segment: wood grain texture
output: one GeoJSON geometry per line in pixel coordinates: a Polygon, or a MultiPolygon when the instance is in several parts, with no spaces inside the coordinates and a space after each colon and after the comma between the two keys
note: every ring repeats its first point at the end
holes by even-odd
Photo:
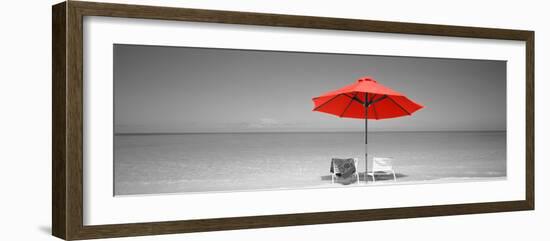
{"type": "Polygon", "coordinates": [[[83,229],[83,23],[83,16],[77,5],[69,0],[67,8],[67,89],[66,97],[67,99],[66,110],[66,118],[67,130],[66,128],[67,148],[66,154],[67,160],[67,197],[67,221],[68,225],[67,230],[68,239],[77,239],[81,230],[83,229]]]}
{"type": "Polygon", "coordinates": [[[209,10],[176,8],[152,6],[117,4],[89,2],[78,2],[72,1],[72,5],[81,9],[83,15],[90,16],[99,16],[169,20],[191,21],[202,22],[268,26],[288,27],[311,28],[320,29],[393,33],[424,35],[481,38],[516,40],[525,40],[529,35],[531,31],[503,29],[427,24],[351,19],[274,14],[244,12],[209,10]]]}
{"type": "Polygon", "coordinates": [[[441,216],[498,212],[528,210],[529,206],[523,201],[504,202],[451,205],[397,208],[366,210],[310,213],[243,217],[180,221],[109,225],[85,226],[77,238],[82,239],[117,237],[182,233],[258,228],[305,225],[350,222],[396,219],[441,216]]]}
{"type": "Polygon", "coordinates": [[[535,163],[534,159],[535,151],[535,91],[534,87],[535,83],[534,77],[535,69],[535,32],[530,32],[525,40],[526,42],[526,117],[526,161],[526,201],[529,205],[532,211],[535,207],[535,163]]]}
{"type": "Polygon", "coordinates": [[[55,236],[69,240],[177,233],[302,225],[438,216],[528,210],[534,209],[534,31],[485,28],[377,21],[252,13],[144,6],[70,1],[53,6],[53,56],[53,130],[52,227],[55,236]],[[525,200],[515,200],[499,202],[380,209],[259,216],[126,224],[83,226],[83,51],[83,16],[101,16],[218,23],[322,29],[444,36],[526,41],[526,122],[526,191],[525,200]]]}
{"type": "Polygon", "coordinates": [[[66,174],[66,160],[65,156],[66,152],[66,142],[65,138],[66,130],[65,113],[66,74],[65,70],[66,64],[66,53],[65,49],[66,43],[66,23],[65,19],[66,3],[62,3],[52,6],[52,234],[57,237],[66,238],[66,174]]]}

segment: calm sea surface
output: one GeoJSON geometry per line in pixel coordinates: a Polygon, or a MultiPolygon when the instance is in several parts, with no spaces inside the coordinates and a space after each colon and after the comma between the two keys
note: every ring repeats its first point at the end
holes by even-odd
{"type": "MultiPolygon", "coordinates": [[[[364,133],[229,133],[222,134],[134,135],[115,135],[115,195],[227,191],[313,187],[331,184],[329,169],[331,157],[347,158],[352,157],[360,158],[359,171],[365,171],[364,152],[364,133]]],[[[398,173],[397,182],[404,182],[433,180],[460,181],[479,178],[506,177],[506,132],[387,132],[385,133],[369,133],[369,157],[394,157],[394,170],[398,173]]]]}

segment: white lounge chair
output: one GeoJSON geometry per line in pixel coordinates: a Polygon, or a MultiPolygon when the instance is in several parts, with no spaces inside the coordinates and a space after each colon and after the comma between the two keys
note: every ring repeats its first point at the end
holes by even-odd
{"type": "Polygon", "coordinates": [[[367,175],[373,177],[373,182],[375,182],[375,176],[378,171],[378,174],[382,173],[387,174],[393,174],[394,181],[396,181],[396,177],[395,172],[393,169],[392,161],[393,163],[393,158],[375,157],[373,157],[373,161],[372,170],[371,172],[367,172],[367,175]]]}
{"type": "MultiPolygon", "coordinates": [[[[357,180],[357,184],[359,184],[359,179],[360,181],[358,170],[358,160],[357,158],[353,158],[354,168],[355,166],[355,172],[351,175],[354,175],[355,176],[357,180]]],[[[332,182],[334,185],[335,181],[335,179],[339,176],[335,175],[338,174],[333,170],[333,166],[334,158],[331,163],[331,172],[332,182]]]]}

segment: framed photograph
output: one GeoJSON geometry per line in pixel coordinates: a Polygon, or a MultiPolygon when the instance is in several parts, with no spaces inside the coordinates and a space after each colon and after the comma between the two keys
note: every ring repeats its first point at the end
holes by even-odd
{"type": "Polygon", "coordinates": [[[317,17],[68,1],[53,6],[53,134],[52,235],[69,240],[331,223],[528,210],[534,210],[534,32],[530,31],[317,17]]]}

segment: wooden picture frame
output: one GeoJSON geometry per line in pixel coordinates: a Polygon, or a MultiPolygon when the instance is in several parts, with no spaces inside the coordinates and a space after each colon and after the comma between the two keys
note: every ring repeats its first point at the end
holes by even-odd
{"type": "Polygon", "coordinates": [[[53,98],[52,181],[52,232],[54,236],[69,240],[180,233],[317,224],[454,215],[527,210],[534,210],[534,35],[532,31],[484,28],[378,21],[238,12],[100,3],[69,1],[52,6],[52,63],[53,98]],[[525,200],[480,203],[408,207],[327,212],[208,219],[142,223],[98,225],[90,226],[83,224],[83,55],[83,16],[104,16],[122,18],[134,18],[270,26],[408,34],[523,41],[526,43],[525,59],[526,63],[526,113],[525,200]]]}

